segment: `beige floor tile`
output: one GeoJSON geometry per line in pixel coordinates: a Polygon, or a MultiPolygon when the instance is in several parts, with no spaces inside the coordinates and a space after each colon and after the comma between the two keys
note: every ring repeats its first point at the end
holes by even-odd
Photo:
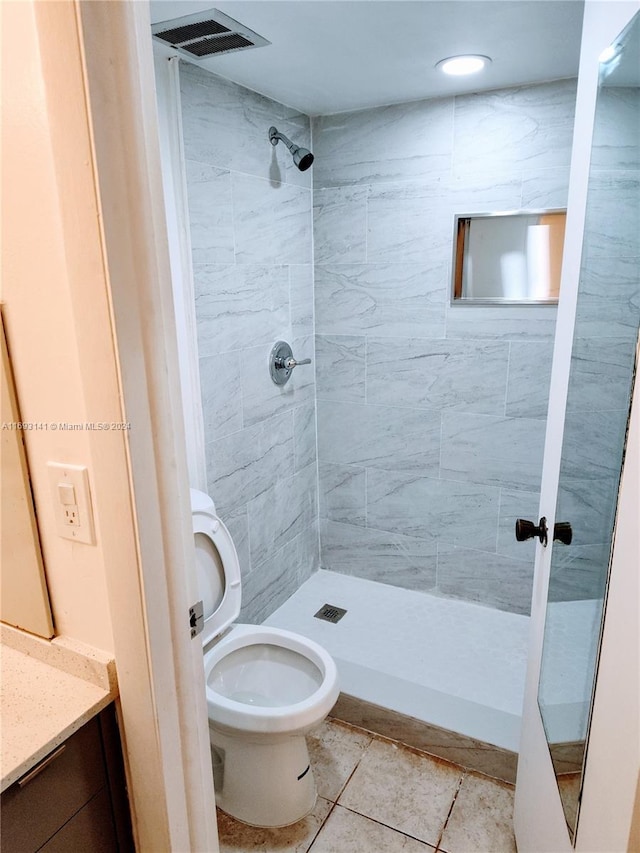
{"type": "Polygon", "coordinates": [[[319,797],[312,813],[301,821],[288,827],[277,829],[270,829],[251,827],[236,821],[218,809],[218,828],[221,853],[253,853],[257,850],[266,853],[306,853],[312,841],[332,807],[332,803],[325,799],[319,797]]]}
{"type": "Polygon", "coordinates": [[[372,740],[369,736],[341,723],[326,720],[316,731],[307,737],[311,762],[319,796],[335,802],[343,787],[372,740]]]}
{"type": "Polygon", "coordinates": [[[430,853],[434,848],[371,820],[365,817],[336,806],[310,849],[309,853],[430,853]]]}
{"type": "Polygon", "coordinates": [[[514,790],[510,787],[483,777],[468,775],[464,779],[442,838],[439,849],[448,853],[515,853],[516,849],[512,823],[514,790]]]}
{"type": "Polygon", "coordinates": [[[567,823],[570,828],[572,834],[575,829],[577,818],[577,813],[581,783],[581,773],[571,773],[557,776],[557,781],[560,795],[567,823]]]}
{"type": "Polygon", "coordinates": [[[384,742],[374,741],[367,750],[354,774],[339,799],[341,805],[384,824],[435,846],[438,841],[452,802],[463,774],[462,769],[413,752],[408,749],[384,742]]]}

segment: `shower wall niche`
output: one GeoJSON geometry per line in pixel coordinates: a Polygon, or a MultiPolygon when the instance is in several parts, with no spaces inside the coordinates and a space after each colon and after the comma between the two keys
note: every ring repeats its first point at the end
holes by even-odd
{"type": "Polygon", "coordinates": [[[316,118],[313,123],[314,185],[315,301],[321,537],[321,567],[419,591],[430,591],[520,613],[529,613],[534,553],[532,543],[516,543],[513,531],[516,517],[537,517],[556,308],[549,306],[483,306],[449,305],[454,214],[566,207],[576,88],[574,80],[407,104],[316,118]]]}
{"type": "Polygon", "coordinates": [[[267,131],[273,123],[301,144],[310,147],[310,118],[187,63],[180,63],[182,118],[194,276],[200,377],[206,445],[207,487],[235,541],[243,573],[243,621],[260,622],[319,567],[314,366],[297,368],[295,380],[280,388],[270,380],[268,358],[272,345],[281,338],[290,342],[297,358],[314,357],[311,177],[295,168],[285,146],[271,147],[267,131]]]}

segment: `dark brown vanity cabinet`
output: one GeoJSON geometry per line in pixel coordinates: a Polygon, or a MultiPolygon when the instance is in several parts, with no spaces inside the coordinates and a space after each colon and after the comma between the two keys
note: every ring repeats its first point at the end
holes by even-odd
{"type": "Polygon", "coordinates": [[[34,853],[39,850],[48,853],[127,853],[134,850],[125,785],[120,742],[113,706],[109,706],[60,745],[2,794],[0,844],[2,853],[34,853]]]}

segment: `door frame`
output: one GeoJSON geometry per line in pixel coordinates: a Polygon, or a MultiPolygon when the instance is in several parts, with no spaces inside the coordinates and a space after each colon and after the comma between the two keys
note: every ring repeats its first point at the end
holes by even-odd
{"type": "Polygon", "coordinates": [[[200,636],[191,639],[189,609],[198,597],[175,323],[161,173],[149,7],[147,2],[73,1],[67,4],[41,4],[42,40],[50,39],[44,19],[72,8],[76,19],[78,48],[83,67],[85,104],[101,230],[104,271],[110,298],[112,327],[124,414],[133,425],[127,436],[132,515],[138,551],[138,578],[125,577],[119,566],[110,567],[107,582],[122,712],[125,760],[137,847],[141,850],[195,850],[215,853],[219,850],[200,636]]]}
{"type": "MultiPolygon", "coordinates": [[[[584,15],[569,188],[568,207],[561,287],[555,338],[539,515],[545,517],[552,530],[555,516],[571,358],[581,263],[593,132],[598,84],[598,57],[623,29],[640,7],[638,0],[586,0],[584,15]]],[[[514,823],[519,853],[570,853],[573,847],[568,833],[537,699],[542,656],[547,599],[553,542],[545,548],[539,543],[536,550],[530,630],[521,740],[515,798],[514,823]]]]}

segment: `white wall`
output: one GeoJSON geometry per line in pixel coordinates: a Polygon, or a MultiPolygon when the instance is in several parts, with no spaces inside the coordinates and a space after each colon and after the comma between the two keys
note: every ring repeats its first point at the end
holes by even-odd
{"type": "Polygon", "coordinates": [[[49,424],[122,421],[115,358],[99,243],[95,241],[98,212],[94,192],[87,196],[77,189],[84,181],[93,187],[91,157],[86,134],[76,136],[74,149],[60,145],[62,127],[72,132],[82,126],[83,91],[72,59],[59,54],[55,70],[50,67],[37,39],[35,7],[29,2],[3,6],[3,202],[5,214],[2,223],[5,251],[2,277],[7,335],[23,421],[46,424],[49,428],[24,433],[56,632],[112,652],[113,642],[105,579],[107,562],[135,558],[135,548],[127,555],[131,517],[127,513],[128,484],[123,433],[53,430],[49,424]],[[97,534],[97,545],[74,543],[58,537],[46,468],[48,460],[88,466],[97,534]],[[75,170],[78,183],[67,195],[70,170],[75,170]]]}

